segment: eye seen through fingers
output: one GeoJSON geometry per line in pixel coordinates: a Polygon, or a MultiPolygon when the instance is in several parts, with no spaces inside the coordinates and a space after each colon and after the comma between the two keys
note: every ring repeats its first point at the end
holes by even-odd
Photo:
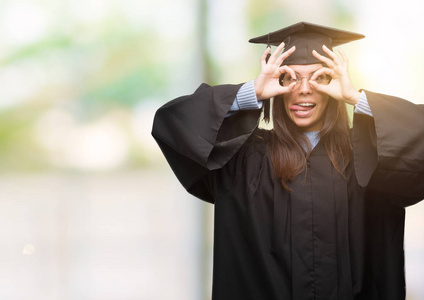
{"type": "MultiPolygon", "coordinates": [[[[302,77],[299,73],[295,72],[296,77],[292,77],[290,74],[286,73],[281,74],[279,80],[280,78],[280,85],[286,87],[290,86],[293,82],[295,85],[294,89],[298,89],[299,88],[301,84],[303,79],[305,79],[309,81],[313,75],[313,73],[308,76],[304,76],[302,77]]],[[[327,85],[330,83],[332,78],[328,75],[324,74],[323,75],[319,75],[315,80],[318,84],[327,85]]]]}

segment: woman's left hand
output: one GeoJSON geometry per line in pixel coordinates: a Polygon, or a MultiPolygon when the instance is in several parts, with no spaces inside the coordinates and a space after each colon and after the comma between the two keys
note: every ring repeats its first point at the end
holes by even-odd
{"type": "Polygon", "coordinates": [[[316,71],[311,78],[309,82],[317,91],[322,92],[337,100],[345,102],[356,106],[360,96],[360,92],[354,89],[348,70],[348,58],[344,52],[340,49],[338,51],[342,58],[341,59],[334,53],[324,45],[323,50],[328,54],[330,58],[321,55],[314,50],[313,55],[329,67],[324,67],[316,71]],[[324,74],[329,75],[332,79],[329,85],[318,84],[315,80],[317,77],[324,74]]]}

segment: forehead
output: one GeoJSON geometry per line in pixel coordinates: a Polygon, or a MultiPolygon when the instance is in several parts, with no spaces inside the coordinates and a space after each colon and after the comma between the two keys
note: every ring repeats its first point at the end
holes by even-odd
{"type": "Polygon", "coordinates": [[[289,67],[293,69],[296,72],[300,74],[309,74],[314,72],[323,67],[323,65],[321,64],[309,64],[307,65],[289,65],[289,67]]]}

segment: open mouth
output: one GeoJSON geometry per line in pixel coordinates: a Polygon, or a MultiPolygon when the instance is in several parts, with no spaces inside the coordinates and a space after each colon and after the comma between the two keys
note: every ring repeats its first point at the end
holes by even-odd
{"type": "Polygon", "coordinates": [[[289,107],[291,111],[302,113],[311,111],[316,105],[315,103],[307,102],[300,102],[302,103],[297,103],[289,107]]]}

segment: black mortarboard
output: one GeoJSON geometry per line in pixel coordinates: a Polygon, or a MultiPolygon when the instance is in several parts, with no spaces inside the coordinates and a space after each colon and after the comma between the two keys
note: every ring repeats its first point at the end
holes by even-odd
{"type": "MultiPolygon", "coordinates": [[[[305,22],[300,22],[295,24],[271,33],[254,38],[249,40],[250,43],[257,43],[276,46],[280,45],[283,41],[285,44],[285,50],[289,50],[292,46],[296,46],[296,51],[289,56],[283,63],[283,65],[306,65],[308,64],[323,63],[312,55],[312,50],[316,50],[320,54],[326,57],[330,57],[322,50],[322,46],[325,45],[331,50],[336,46],[360,39],[364,38],[364,35],[343,30],[323,26],[305,22]]],[[[265,116],[265,120],[269,120],[269,116],[266,115],[269,110],[269,103],[267,100],[264,106],[265,116]]]]}
{"type": "Polygon", "coordinates": [[[305,22],[300,22],[295,24],[271,33],[265,35],[250,39],[249,43],[259,43],[269,45],[277,46],[284,42],[286,51],[287,50],[296,45],[296,51],[285,60],[283,64],[286,65],[302,65],[318,63],[323,63],[312,55],[312,50],[315,50],[322,55],[328,57],[328,56],[322,49],[322,45],[326,45],[331,51],[333,47],[356,40],[364,38],[364,35],[338,29],[323,26],[305,22]]]}

